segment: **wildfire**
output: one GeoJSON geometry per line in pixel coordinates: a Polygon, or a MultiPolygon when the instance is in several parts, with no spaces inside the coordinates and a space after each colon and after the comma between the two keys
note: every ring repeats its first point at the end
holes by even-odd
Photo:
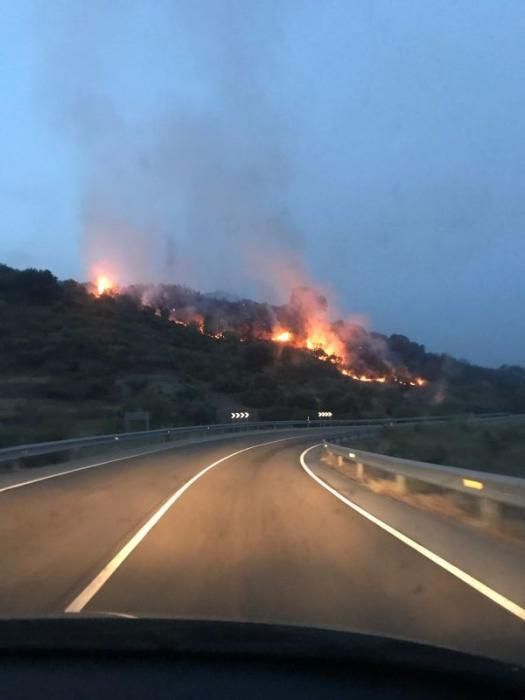
{"type": "Polygon", "coordinates": [[[427,380],[421,377],[399,377],[393,374],[383,374],[361,373],[351,368],[345,353],[344,343],[331,331],[319,325],[319,327],[310,329],[309,335],[303,341],[287,330],[280,329],[272,336],[272,340],[282,343],[289,343],[298,348],[304,348],[317,353],[318,360],[333,363],[343,375],[355,381],[366,383],[384,384],[388,382],[392,382],[406,386],[421,387],[427,385],[427,380]]]}
{"type": "Polygon", "coordinates": [[[107,276],[101,275],[97,277],[96,286],[98,295],[100,296],[112,290],[113,286],[113,283],[107,276]]]}
{"type": "Polygon", "coordinates": [[[321,326],[310,328],[304,344],[306,348],[313,351],[320,350],[330,357],[334,356],[336,357],[343,358],[345,354],[344,344],[342,342],[336,335],[327,329],[321,326]]]}
{"type": "MultiPolygon", "coordinates": [[[[271,340],[280,344],[285,344],[297,349],[309,350],[317,360],[332,364],[341,374],[354,381],[373,384],[396,384],[407,387],[424,387],[428,381],[422,377],[411,376],[405,368],[392,366],[381,354],[382,346],[376,351],[373,343],[367,344],[368,338],[363,328],[342,321],[330,322],[326,309],[326,299],[302,288],[292,294],[290,302],[283,313],[283,307],[276,307],[279,312],[265,323],[254,325],[249,318],[232,319],[225,310],[226,318],[214,319],[211,315],[211,321],[205,324],[205,316],[197,304],[189,304],[183,299],[177,303],[177,309],[162,305],[155,309],[157,314],[164,317],[167,313],[169,320],[178,325],[194,327],[201,333],[218,340],[224,339],[224,332],[233,332],[244,342],[255,339],[271,340]],[[372,361],[366,360],[367,355],[372,361]]],[[[101,262],[91,273],[90,289],[98,296],[121,290],[115,280],[115,267],[101,262]],[[113,273],[110,278],[106,272],[109,268],[113,273]]],[[[143,305],[156,307],[155,290],[146,288],[140,299],[143,305]]]]}
{"type": "MultiPolygon", "coordinates": [[[[200,333],[205,333],[204,324],[204,317],[199,314],[195,314],[185,315],[182,319],[178,316],[175,309],[172,309],[169,315],[169,320],[174,323],[178,325],[185,326],[193,326],[197,328],[200,333]]],[[[215,334],[208,334],[217,339],[218,339],[223,337],[223,333],[219,333],[215,334]]]]}
{"type": "Polygon", "coordinates": [[[379,383],[383,384],[387,381],[387,377],[383,375],[377,376],[371,376],[363,374],[357,374],[352,371],[345,368],[341,368],[341,373],[345,376],[349,377],[357,381],[368,383],[379,383]]]}
{"type": "Polygon", "coordinates": [[[280,331],[276,333],[272,336],[272,340],[276,342],[284,343],[288,343],[292,341],[293,340],[293,336],[291,332],[286,330],[284,331],[280,331]]]}

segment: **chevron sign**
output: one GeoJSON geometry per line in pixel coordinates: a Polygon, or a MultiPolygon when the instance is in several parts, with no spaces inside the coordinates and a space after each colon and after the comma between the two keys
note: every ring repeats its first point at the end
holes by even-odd
{"type": "Polygon", "coordinates": [[[250,415],[249,412],[231,412],[231,419],[233,420],[244,419],[248,419],[250,415]]]}
{"type": "Polygon", "coordinates": [[[322,411],[318,412],[318,417],[321,418],[331,418],[333,417],[333,413],[330,411],[322,411]]]}

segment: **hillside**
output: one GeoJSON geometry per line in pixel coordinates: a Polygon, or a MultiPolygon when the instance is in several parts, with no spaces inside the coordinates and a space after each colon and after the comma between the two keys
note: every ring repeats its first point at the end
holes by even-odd
{"type": "Polygon", "coordinates": [[[400,335],[385,336],[339,322],[330,325],[330,337],[344,338],[345,351],[351,359],[353,372],[365,373],[361,382],[344,375],[335,358],[316,345],[311,351],[287,342],[272,342],[272,330],[285,324],[297,338],[311,304],[306,308],[304,299],[323,305],[322,298],[307,290],[298,291],[287,306],[274,307],[249,301],[233,301],[200,294],[176,285],[134,288],[96,296],[89,287],[70,280],[60,282],[48,271],[16,270],[0,265],[0,445],[123,429],[124,411],[142,409],[151,412],[152,426],[193,424],[227,420],[231,410],[248,409],[255,419],[281,419],[314,417],[318,410],[330,410],[339,418],[498,411],[525,411],[525,369],[514,367],[486,369],[434,353],[400,335]],[[425,378],[425,386],[410,386],[409,379],[416,376],[425,378]]]}

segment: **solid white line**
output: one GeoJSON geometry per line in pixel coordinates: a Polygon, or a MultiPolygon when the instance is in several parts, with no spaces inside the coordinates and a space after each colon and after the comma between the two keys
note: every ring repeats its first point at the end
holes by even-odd
{"type": "Polygon", "coordinates": [[[238,450],[219,459],[201,470],[174,493],[164,503],[95,577],[73,601],[66,607],[65,613],[80,612],[90,601],[133,551],[179,498],[199,479],[210,470],[226,460],[253,449],[297,438],[297,436],[291,436],[257,444],[238,450]]]}
{"type": "MultiPolygon", "coordinates": [[[[47,480],[90,469],[106,465],[115,462],[156,453],[173,449],[226,439],[231,437],[236,438],[240,436],[243,437],[241,433],[229,435],[227,434],[217,436],[210,440],[194,441],[187,443],[175,443],[168,445],[164,445],[133,454],[117,457],[100,462],[79,467],[73,468],[28,480],[8,485],[0,488],[0,494],[12,490],[47,480]]],[[[250,438],[254,433],[243,435],[250,438]]]]}
{"type": "Polygon", "coordinates": [[[344,496],[316,475],[306,464],[305,455],[311,450],[320,446],[320,443],[305,449],[300,456],[301,465],[307,474],[324,488],[349,507],[402,542],[427,558],[495,603],[525,622],[525,608],[507,598],[485,584],[417,542],[365,510],[344,496]]]}

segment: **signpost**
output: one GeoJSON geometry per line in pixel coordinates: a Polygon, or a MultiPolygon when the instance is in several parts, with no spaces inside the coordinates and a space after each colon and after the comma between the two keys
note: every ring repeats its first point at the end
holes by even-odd
{"type": "Polygon", "coordinates": [[[130,433],[133,427],[137,430],[136,423],[140,423],[140,430],[150,430],[150,413],[146,411],[142,411],[130,411],[126,412],[124,416],[125,426],[125,431],[130,433]]]}

